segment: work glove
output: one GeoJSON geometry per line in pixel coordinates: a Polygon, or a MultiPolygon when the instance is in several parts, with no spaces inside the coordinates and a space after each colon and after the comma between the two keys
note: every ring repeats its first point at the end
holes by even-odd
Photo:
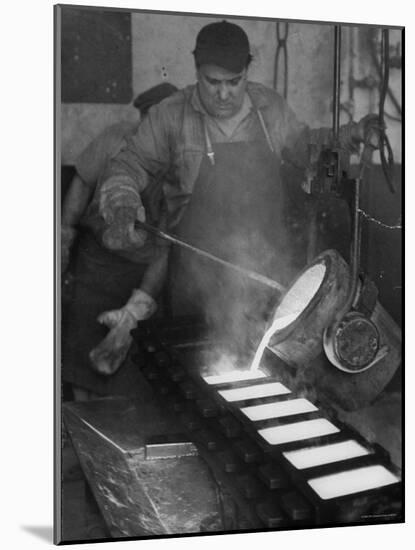
{"type": "Polygon", "coordinates": [[[120,309],[105,312],[98,316],[97,321],[102,324],[106,325],[110,330],[105,338],[101,341],[99,345],[92,350],[89,355],[92,367],[101,374],[106,375],[112,375],[117,371],[123,362],[133,341],[130,333],[137,325],[138,321],[145,320],[152,316],[157,308],[155,300],[149,295],[141,289],[133,290],[132,295],[128,302],[120,309]]]}
{"type": "Polygon", "coordinates": [[[106,181],[100,190],[99,199],[99,211],[105,222],[106,226],[103,233],[103,243],[108,249],[118,251],[129,250],[143,246],[145,242],[147,233],[143,230],[135,229],[135,221],[140,221],[145,222],[146,218],[145,211],[139,194],[131,185],[113,180],[106,181]]]}
{"type": "Polygon", "coordinates": [[[61,274],[64,275],[68,267],[70,256],[71,249],[76,235],[76,230],[72,226],[66,225],[62,225],[61,228],[61,274]]]}
{"type": "Polygon", "coordinates": [[[137,210],[130,207],[118,207],[111,213],[111,217],[107,217],[107,227],[103,233],[103,243],[106,248],[116,251],[124,251],[142,247],[145,243],[147,234],[145,231],[135,228],[135,221],[145,221],[145,212],[143,206],[137,210]]]}

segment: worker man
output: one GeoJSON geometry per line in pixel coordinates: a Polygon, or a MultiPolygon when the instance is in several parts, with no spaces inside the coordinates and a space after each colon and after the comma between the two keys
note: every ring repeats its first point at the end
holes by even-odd
{"type": "MultiPolygon", "coordinates": [[[[62,341],[63,381],[72,385],[74,397],[78,400],[87,398],[91,395],[122,394],[134,392],[134,373],[128,368],[121,369],[118,375],[109,380],[93,370],[94,362],[99,364],[101,370],[109,374],[119,369],[125,358],[131,343],[130,330],[124,330],[119,337],[119,331],[112,329],[115,321],[111,314],[100,316],[103,311],[121,306],[136,288],[134,316],[127,313],[122,320],[117,316],[117,324],[126,327],[153,314],[156,309],[156,300],[164,282],[167,265],[168,248],[158,241],[148,239],[146,245],[137,250],[127,246],[115,251],[119,237],[116,222],[105,235],[103,241],[97,241],[93,232],[103,224],[91,207],[97,184],[108,163],[124,146],[127,137],[134,134],[150,107],[178,90],[171,83],[162,83],[140,94],[134,101],[134,106],[140,111],[140,121],[125,121],[110,126],[91,142],[78,158],[75,164],[76,172],[63,202],[61,221],[61,268],[64,275],[77,235],[79,240],[73,267],[75,283],[72,298],[65,311],[65,325],[62,341]]],[[[160,182],[156,182],[143,198],[148,219],[157,226],[162,226],[165,216],[160,182]]]]}
{"type": "MultiPolygon", "coordinates": [[[[126,148],[114,158],[101,182],[97,195],[96,209],[103,222],[103,231],[109,231],[117,219],[124,221],[117,226],[125,245],[140,249],[149,237],[135,223],[144,219],[143,196],[153,180],[165,175],[164,192],[167,203],[169,229],[191,244],[248,269],[252,269],[285,283],[292,278],[290,245],[284,221],[288,182],[283,182],[280,175],[282,164],[305,168],[309,143],[322,144],[330,140],[330,130],[312,130],[300,123],[283,98],[271,89],[248,80],[249,65],[252,59],[248,37],[240,26],[224,21],[208,24],[199,31],[194,52],[197,82],[150,109],[148,117],[128,141],[126,148]]],[[[182,251],[175,263],[175,277],[172,286],[178,286],[179,303],[196,303],[212,325],[219,327],[219,332],[236,340],[257,339],[258,334],[252,335],[252,329],[264,323],[264,309],[270,298],[248,281],[228,271],[219,271],[190,252],[182,251]]],[[[341,128],[340,141],[345,148],[356,149],[374,120],[366,118],[341,128]]],[[[125,307],[135,309],[130,300],[125,307]]],[[[185,311],[181,305],[176,311],[185,311]]]]}

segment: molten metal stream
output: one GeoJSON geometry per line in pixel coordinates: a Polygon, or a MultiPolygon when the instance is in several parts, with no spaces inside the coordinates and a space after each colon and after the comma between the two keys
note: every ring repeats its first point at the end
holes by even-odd
{"type": "Polygon", "coordinates": [[[266,332],[259,345],[256,352],[252,363],[250,367],[251,371],[257,371],[259,367],[265,349],[274,333],[278,330],[284,328],[294,321],[300,312],[297,312],[292,314],[276,319],[271,326],[266,332]]]}
{"type": "Polygon", "coordinates": [[[282,330],[291,324],[306,308],[318,291],[324,279],[326,271],[326,266],[321,263],[313,266],[303,273],[283,297],[274,317],[273,323],[264,335],[258,347],[251,365],[251,371],[256,371],[259,367],[265,349],[275,332],[282,330]]]}

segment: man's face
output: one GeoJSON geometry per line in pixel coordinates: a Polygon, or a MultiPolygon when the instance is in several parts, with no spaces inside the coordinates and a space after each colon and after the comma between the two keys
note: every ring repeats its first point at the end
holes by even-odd
{"type": "Polygon", "coordinates": [[[214,65],[203,65],[197,70],[199,92],[201,100],[205,108],[211,116],[224,119],[233,117],[241,108],[243,103],[247,79],[247,68],[239,73],[233,73],[214,65]]]}

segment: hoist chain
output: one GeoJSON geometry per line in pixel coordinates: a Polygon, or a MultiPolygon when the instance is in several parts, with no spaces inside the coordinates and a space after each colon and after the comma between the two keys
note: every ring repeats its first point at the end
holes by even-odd
{"type": "Polygon", "coordinates": [[[394,225],[390,225],[383,222],[371,216],[363,210],[360,208],[358,208],[358,211],[362,216],[364,218],[368,221],[374,223],[379,226],[386,229],[396,230],[397,229],[402,229],[402,225],[400,219],[398,219],[398,222],[394,225]]]}

